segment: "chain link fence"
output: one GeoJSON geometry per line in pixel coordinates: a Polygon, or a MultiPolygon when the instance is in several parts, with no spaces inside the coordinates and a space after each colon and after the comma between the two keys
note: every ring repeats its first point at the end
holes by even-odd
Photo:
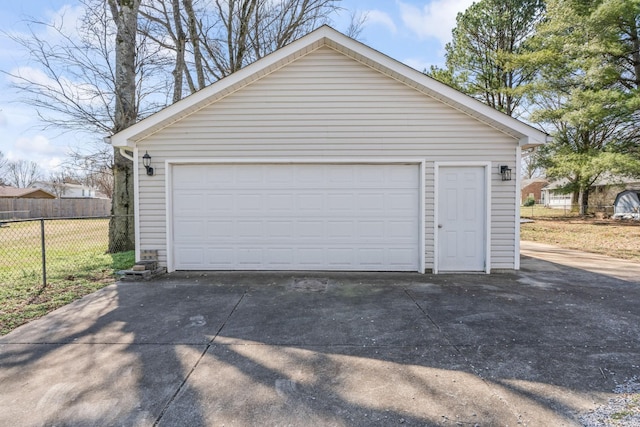
{"type": "MultiPolygon", "coordinates": [[[[529,206],[521,206],[520,211],[521,218],[549,218],[572,217],[576,217],[581,216],[579,212],[581,207],[577,204],[566,204],[554,207],[537,204],[529,206]]],[[[589,205],[587,211],[587,215],[601,219],[610,218],[614,213],[614,207],[610,205],[589,205]]]]}
{"type": "Polygon", "coordinates": [[[130,267],[134,262],[134,251],[117,242],[109,245],[109,221],[131,222],[133,218],[113,217],[84,217],[82,218],[69,218],[14,220],[0,221],[0,286],[20,282],[43,286],[54,281],[82,279],[93,281],[99,281],[111,277],[114,271],[130,267]]]}

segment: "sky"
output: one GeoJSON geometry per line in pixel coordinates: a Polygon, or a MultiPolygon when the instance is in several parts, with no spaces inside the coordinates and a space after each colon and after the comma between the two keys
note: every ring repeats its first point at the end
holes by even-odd
{"type": "MultiPolygon", "coordinates": [[[[94,146],[89,140],[99,141],[105,135],[93,136],[77,132],[64,132],[59,129],[49,128],[39,119],[36,109],[21,101],[24,96],[11,86],[11,78],[7,74],[23,67],[34,67],[26,52],[6,35],[26,32],[26,20],[33,19],[48,23],[59,19],[63,14],[67,20],[80,15],[79,3],[73,0],[23,0],[19,1],[1,1],[0,6],[0,150],[8,160],[35,160],[46,172],[54,172],[62,166],[71,150],[91,150],[94,146]]],[[[350,16],[353,12],[366,14],[367,19],[358,40],[377,50],[420,71],[444,63],[444,46],[451,38],[451,31],[455,25],[456,15],[472,4],[474,0],[341,0],[342,11],[332,17],[332,27],[344,32],[349,24],[350,16]]]]}

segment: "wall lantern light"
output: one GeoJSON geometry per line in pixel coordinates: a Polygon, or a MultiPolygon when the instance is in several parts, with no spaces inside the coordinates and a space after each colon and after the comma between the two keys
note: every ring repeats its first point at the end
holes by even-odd
{"type": "Polygon", "coordinates": [[[511,176],[511,172],[512,170],[506,165],[501,165],[499,168],[502,179],[502,181],[509,181],[512,179],[511,176]]]}
{"type": "Polygon", "coordinates": [[[150,165],[151,160],[151,156],[146,151],[144,156],[143,154],[142,160],[143,158],[143,164],[146,170],[147,175],[152,176],[154,175],[154,170],[150,165]]]}

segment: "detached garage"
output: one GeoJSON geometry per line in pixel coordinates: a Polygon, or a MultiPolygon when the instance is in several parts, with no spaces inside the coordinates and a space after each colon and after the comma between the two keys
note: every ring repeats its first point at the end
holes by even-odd
{"type": "Polygon", "coordinates": [[[520,149],[544,143],[546,135],[325,26],[226,78],[111,137],[112,144],[130,154],[135,164],[136,250],[158,250],[160,264],[173,270],[324,270],[450,272],[519,269],[519,187],[520,149]],[[147,175],[142,156],[149,156],[154,175],[147,175]],[[508,169],[514,179],[507,181],[508,169]]]}

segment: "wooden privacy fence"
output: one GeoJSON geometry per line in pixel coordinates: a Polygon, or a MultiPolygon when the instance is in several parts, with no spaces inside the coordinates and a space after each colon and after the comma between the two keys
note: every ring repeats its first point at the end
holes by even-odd
{"type": "Polygon", "coordinates": [[[0,220],[17,219],[42,218],[79,217],[85,217],[106,216],[110,215],[111,203],[110,199],[45,199],[0,198],[0,220]]]}

